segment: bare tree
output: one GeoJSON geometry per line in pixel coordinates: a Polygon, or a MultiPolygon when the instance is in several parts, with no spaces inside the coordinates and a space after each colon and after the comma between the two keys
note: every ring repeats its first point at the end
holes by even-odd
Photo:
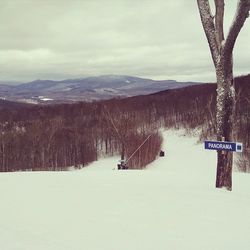
{"type": "MultiPolygon", "coordinates": [[[[216,110],[217,134],[217,139],[220,141],[232,141],[233,120],[235,105],[235,92],[233,74],[233,57],[232,59],[233,50],[237,37],[246,19],[249,15],[250,5],[250,0],[238,0],[237,11],[236,9],[235,17],[232,23],[226,38],[224,36],[223,21],[224,23],[224,0],[214,0],[215,8],[215,15],[213,16],[210,9],[209,0],[197,0],[201,21],[207,38],[215,69],[217,81],[217,106],[216,110]]],[[[232,188],[232,164],[233,156],[232,152],[226,151],[218,151],[217,156],[217,166],[216,187],[220,188],[224,187],[231,191],[232,188]]]]}

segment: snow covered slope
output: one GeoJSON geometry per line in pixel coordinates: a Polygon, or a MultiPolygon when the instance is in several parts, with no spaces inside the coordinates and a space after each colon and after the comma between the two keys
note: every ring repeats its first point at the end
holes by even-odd
{"type": "Polygon", "coordinates": [[[4,250],[166,250],[246,250],[250,249],[250,176],[234,172],[234,184],[232,192],[214,189],[216,153],[204,150],[202,144],[196,144],[196,139],[177,135],[172,132],[164,132],[165,142],[164,149],[167,156],[158,159],[144,170],[133,170],[121,171],[113,170],[117,162],[117,158],[108,158],[94,163],[80,171],[62,172],[6,173],[0,174],[0,194],[1,198],[0,215],[0,247],[4,250]]]}

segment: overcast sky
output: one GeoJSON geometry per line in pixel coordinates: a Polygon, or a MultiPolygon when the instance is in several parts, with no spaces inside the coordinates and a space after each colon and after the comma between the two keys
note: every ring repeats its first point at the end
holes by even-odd
{"type": "MultiPolygon", "coordinates": [[[[75,78],[93,75],[116,74],[129,75],[157,79],[173,79],[181,81],[215,81],[211,57],[199,17],[196,0],[0,0],[0,81],[9,80],[28,81],[36,79],[56,79],[75,78]]],[[[250,73],[250,20],[247,20],[238,38],[234,52],[235,74],[243,74],[250,73]]],[[[226,14],[227,28],[233,17],[237,0],[226,0],[226,14]]]]}

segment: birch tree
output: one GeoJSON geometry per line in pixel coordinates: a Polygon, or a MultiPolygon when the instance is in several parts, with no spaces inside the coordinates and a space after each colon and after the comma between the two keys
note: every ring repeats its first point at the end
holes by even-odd
{"type": "MultiPolygon", "coordinates": [[[[224,0],[214,0],[215,8],[215,14],[212,15],[210,7],[209,0],[197,0],[198,7],[203,27],[209,46],[216,73],[217,83],[217,94],[216,117],[217,140],[222,141],[232,141],[233,121],[235,105],[235,92],[233,74],[233,49],[239,33],[244,24],[246,19],[249,15],[250,5],[250,0],[238,0],[238,2],[234,20],[233,20],[226,37],[224,35],[223,22],[224,24],[224,0]]],[[[226,151],[217,151],[217,164],[216,187],[219,188],[225,188],[232,191],[232,170],[233,156],[232,152],[226,151]]]]}

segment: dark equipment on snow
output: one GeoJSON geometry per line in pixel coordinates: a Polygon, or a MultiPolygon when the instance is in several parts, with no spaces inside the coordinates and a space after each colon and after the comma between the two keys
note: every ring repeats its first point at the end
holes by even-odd
{"type": "Polygon", "coordinates": [[[164,157],[165,156],[165,152],[162,150],[161,150],[159,155],[160,157],[164,157]]]}
{"type": "Polygon", "coordinates": [[[127,167],[126,162],[125,160],[120,160],[118,164],[117,163],[118,170],[124,170],[128,169],[128,165],[127,167]]]}

